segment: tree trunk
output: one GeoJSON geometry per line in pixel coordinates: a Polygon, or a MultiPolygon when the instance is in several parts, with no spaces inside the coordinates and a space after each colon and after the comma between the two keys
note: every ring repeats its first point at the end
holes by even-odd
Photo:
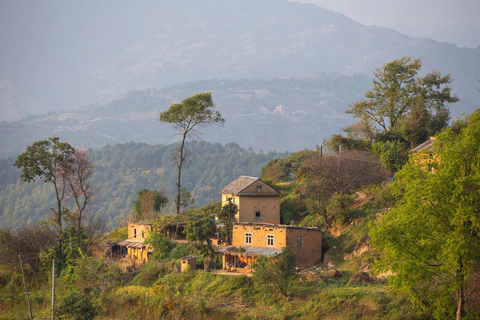
{"type": "MultiPolygon", "coordinates": [[[[462,282],[461,285],[457,292],[457,305],[456,320],[460,320],[464,315],[465,295],[463,281],[462,282]]],[[[463,278],[463,274],[461,277],[461,280],[463,280],[463,278]]]]}
{"type": "Polygon", "coordinates": [[[181,193],[181,172],[184,159],[185,159],[183,154],[184,152],[184,148],[187,132],[188,131],[184,131],[182,139],[182,141],[180,149],[180,154],[178,166],[178,170],[177,185],[176,183],[177,188],[176,207],[176,213],[178,214],[180,213],[181,193]]]}

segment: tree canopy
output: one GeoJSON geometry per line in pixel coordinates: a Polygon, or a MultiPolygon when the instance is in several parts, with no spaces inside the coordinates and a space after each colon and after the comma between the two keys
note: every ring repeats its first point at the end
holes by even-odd
{"type": "Polygon", "coordinates": [[[392,186],[392,192],[400,198],[396,208],[384,214],[374,226],[370,234],[373,245],[377,247],[381,254],[377,265],[377,269],[394,272],[391,279],[394,289],[407,294],[418,308],[432,312],[437,319],[453,318],[456,309],[457,320],[465,315],[465,293],[467,281],[471,274],[472,269],[480,265],[480,170],[480,113],[478,110],[466,119],[466,125],[457,133],[451,128],[438,135],[434,147],[438,161],[432,161],[427,164],[435,169],[433,174],[417,156],[411,157],[408,163],[395,176],[395,181],[392,186]]]}
{"type": "Polygon", "coordinates": [[[179,131],[182,136],[181,144],[178,150],[177,161],[177,166],[178,172],[177,181],[176,214],[180,213],[182,198],[181,175],[183,163],[188,156],[188,152],[185,148],[185,141],[189,135],[199,135],[198,128],[215,123],[223,124],[225,121],[219,112],[215,110],[215,106],[210,92],[197,94],[185,99],[180,103],[173,104],[165,111],[160,113],[160,121],[163,122],[173,124],[175,128],[179,131]]]}
{"type": "Polygon", "coordinates": [[[362,119],[368,123],[373,123],[383,134],[398,130],[407,117],[415,108],[423,110],[432,116],[437,112],[441,114],[445,113],[446,108],[444,103],[453,103],[459,100],[456,96],[452,94],[450,85],[451,79],[449,75],[442,76],[439,71],[434,71],[422,77],[417,76],[422,66],[420,59],[414,59],[410,57],[404,57],[385,64],[382,68],[377,68],[374,73],[373,87],[365,95],[365,99],[354,103],[346,112],[352,114],[356,117],[362,119]]]}

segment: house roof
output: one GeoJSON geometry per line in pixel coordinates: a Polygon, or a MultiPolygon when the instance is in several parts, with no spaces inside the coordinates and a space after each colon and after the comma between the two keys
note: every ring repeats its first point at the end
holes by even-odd
{"type": "Polygon", "coordinates": [[[280,193],[272,187],[276,191],[273,193],[271,192],[267,193],[265,192],[260,194],[256,193],[243,193],[241,192],[254,183],[259,180],[263,183],[267,185],[266,183],[259,178],[255,177],[245,176],[241,176],[236,179],[223,188],[219,193],[225,194],[240,195],[238,194],[244,195],[265,196],[280,195],[280,193]]]}
{"type": "Polygon", "coordinates": [[[309,230],[318,231],[322,232],[322,230],[318,228],[310,227],[305,227],[290,225],[285,225],[268,223],[248,222],[234,222],[233,225],[237,225],[242,226],[246,225],[250,226],[267,227],[274,228],[295,229],[309,230]]]}
{"type": "Polygon", "coordinates": [[[268,256],[272,256],[278,254],[279,254],[283,251],[281,249],[267,248],[262,247],[244,246],[240,246],[232,245],[230,246],[224,247],[219,250],[219,252],[227,253],[233,255],[250,255],[257,256],[261,255],[268,256]]]}
{"type": "Polygon", "coordinates": [[[141,248],[145,247],[145,244],[142,242],[141,242],[130,240],[126,239],[128,240],[124,240],[117,243],[118,245],[123,246],[130,248],[141,248]]]}
{"type": "Polygon", "coordinates": [[[419,145],[413,149],[412,149],[408,152],[413,153],[419,152],[424,150],[428,150],[432,148],[435,140],[433,137],[419,145]]]}

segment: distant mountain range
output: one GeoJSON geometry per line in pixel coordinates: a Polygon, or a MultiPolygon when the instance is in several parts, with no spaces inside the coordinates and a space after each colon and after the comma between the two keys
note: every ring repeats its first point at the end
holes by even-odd
{"type": "MultiPolygon", "coordinates": [[[[0,36],[5,50],[0,50],[0,79],[12,86],[15,96],[0,93],[0,120],[14,120],[39,108],[46,110],[69,109],[94,102],[106,103],[133,90],[164,87],[180,83],[214,78],[238,79],[260,77],[265,79],[311,75],[330,72],[352,75],[360,73],[370,76],[375,67],[402,56],[411,56],[422,59],[425,73],[439,68],[443,73],[452,73],[454,89],[467,104],[478,105],[480,97],[477,91],[480,77],[480,47],[475,49],[459,48],[452,44],[440,43],[427,39],[416,39],[389,29],[365,26],[345,16],[313,5],[276,0],[264,0],[144,1],[140,3],[128,1],[91,1],[78,2],[53,1],[38,3],[14,3],[18,12],[28,11],[29,15],[22,16],[2,14],[0,36]]],[[[364,88],[364,77],[358,76],[361,82],[357,86],[364,88]]],[[[242,113],[251,108],[247,105],[237,105],[246,109],[242,113]]],[[[337,96],[355,96],[344,92],[337,96]]]]}

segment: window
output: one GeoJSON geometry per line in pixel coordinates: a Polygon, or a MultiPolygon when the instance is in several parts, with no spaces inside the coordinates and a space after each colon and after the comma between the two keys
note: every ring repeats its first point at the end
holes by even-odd
{"type": "Polygon", "coordinates": [[[262,192],[262,186],[257,186],[257,192],[262,192]]]}
{"type": "Polygon", "coordinates": [[[134,230],[134,238],[136,238],[137,234],[137,232],[135,228],[134,230]]]}
{"type": "Polygon", "coordinates": [[[302,236],[297,236],[297,246],[298,248],[302,247],[302,236]]]}
{"type": "Polygon", "coordinates": [[[235,203],[235,196],[233,196],[232,199],[232,203],[235,203]]]}
{"type": "Polygon", "coordinates": [[[145,234],[143,229],[142,232],[142,238],[145,238],[145,234]]]}
{"type": "Polygon", "coordinates": [[[272,235],[267,235],[267,246],[273,246],[274,244],[274,236],[272,235]]]}
{"type": "Polygon", "coordinates": [[[245,236],[245,243],[247,244],[251,244],[252,242],[252,234],[250,233],[246,233],[245,236]]]}
{"type": "Polygon", "coordinates": [[[261,212],[257,212],[259,211],[255,212],[255,219],[257,220],[261,220],[261,212]]]}

